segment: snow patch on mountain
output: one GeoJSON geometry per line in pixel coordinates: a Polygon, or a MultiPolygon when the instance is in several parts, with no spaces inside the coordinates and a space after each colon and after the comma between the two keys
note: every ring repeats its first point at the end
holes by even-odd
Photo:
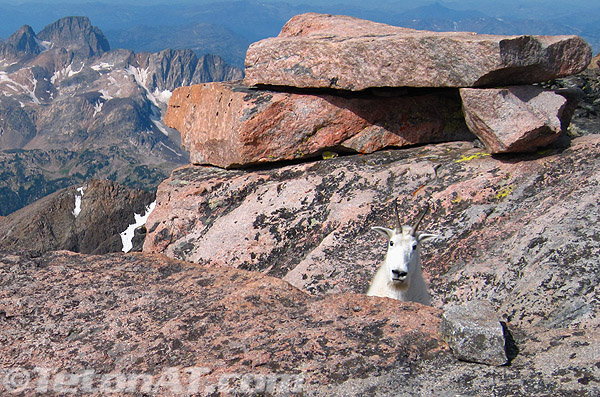
{"type": "Polygon", "coordinates": [[[142,214],[134,214],[135,223],[129,225],[126,230],[120,233],[122,241],[123,247],[122,252],[129,252],[133,247],[133,238],[135,233],[135,229],[145,224],[149,216],[154,209],[156,205],[156,201],[155,201],[145,207],[145,212],[142,214]]]}
{"type": "Polygon", "coordinates": [[[96,116],[97,113],[100,113],[105,102],[99,101],[94,105],[94,112],[93,116],[96,116]]]}
{"type": "Polygon", "coordinates": [[[44,52],[49,50],[55,45],[49,41],[45,41],[38,39],[40,38],[34,37],[35,41],[39,46],[43,48],[42,52],[44,52]]]}
{"type": "Polygon", "coordinates": [[[79,73],[84,69],[85,65],[83,63],[81,66],[78,70],[73,70],[73,65],[69,64],[67,67],[62,69],[55,72],[51,78],[50,81],[53,85],[59,79],[61,79],[71,77],[79,73]]]}
{"type": "Polygon", "coordinates": [[[143,69],[131,65],[127,68],[127,72],[133,76],[138,84],[148,90],[147,85],[148,80],[150,75],[149,68],[143,69]]]}
{"type": "Polygon", "coordinates": [[[114,64],[110,64],[106,62],[101,62],[101,63],[94,65],[91,66],[92,69],[98,72],[107,70],[111,71],[114,66],[114,64]]]}
{"type": "Polygon", "coordinates": [[[162,145],[164,148],[173,153],[177,156],[180,157],[182,157],[182,154],[178,152],[174,149],[168,146],[168,145],[161,141],[160,143],[159,141],[159,145],[162,145]]]}
{"type": "Polygon", "coordinates": [[[114,98],[109,94],[107,90],[103,89],[98,91],[101,94],[101,98],[105,100],[106,101],[108,101],[114,98]]]}
{"type": "Polygon", "coordinates": [[[154,116],[150,116],[150,119],[159,130],[161,132],[166,136],[169,136],[169,132],[166,126],[158,117],[154,116]]]}
{"type": "Polygon", "coordinates": [[[10,75],[0,70],[0,84],[4,83],[5,87],[13,91],[13,92],[2,91],[4,95],[9,96],[21,94],[25,94],[31,98],[32,102],[39,105],[40,101],[35,94],[36,87],[38,82],[30,68],[21,73],[17,72],[10,75]],[[17,80],[25,80],[26,84],[17,80]]]}
{"type": "Polygon", "coordinates": [[[169,100],[172,96],[172,92],[168,90],[166,90],[160,91],[157,87],[152,94],[154,98],[163,103],[168,104],[169,100]]]}
{"type": "Polygon", "coordinates": [[[72,212],[72,213],[76,219],[79,214],[80,214],[81,210],[81,205],[85,187],[79,187],[78,189],[77,187],[77,192],[75,195],[75,206],[72,212]]]}

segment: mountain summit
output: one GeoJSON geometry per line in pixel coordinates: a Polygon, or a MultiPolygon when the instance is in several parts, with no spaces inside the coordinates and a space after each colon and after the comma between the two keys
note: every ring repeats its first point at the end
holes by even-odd
{"type": "Polygon", "coordinates": [[[43,49],[39,44],[36,38],[35,32],[33,30],[29,25],[24,25],[12,35],[8,38],[6,44],[6,48],[10,48],[14,54],[20,53],[31,54],[39,54],[43,49]]]}
{"type": "Polygon", "coordinates": [[[44,28],[37,36],[41,40],[50,42],[55,46],[71,50],[84,56],[89,57],[99,55],[110,50],[110,46],[107,39],[99,28],[91,25],[89,18],[81,16],[71,16],[60,19],[44,28]]]}

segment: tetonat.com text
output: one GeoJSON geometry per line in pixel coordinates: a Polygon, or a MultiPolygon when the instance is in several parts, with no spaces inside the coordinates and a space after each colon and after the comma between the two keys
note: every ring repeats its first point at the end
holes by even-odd
{"type": "Polygon", "coordinates": [[[304,379],[302,375],[286,374],[230,373],[215,377],[206,377],[212,370],[204,367],[169,367],[155,374],[137,373],[121,373],[117,372],[99,373],[92,369],[70,372],[41,367],[29,368],[0,368],[0,394],[29,394],[60,393],[81,395],[90,394],[110,394],[145,393],[159,395],[165,393],[187,395],[196,394],[207,395],[215,393],[228,394],[244,394],[297,395],[303,392],[304,379]]]}

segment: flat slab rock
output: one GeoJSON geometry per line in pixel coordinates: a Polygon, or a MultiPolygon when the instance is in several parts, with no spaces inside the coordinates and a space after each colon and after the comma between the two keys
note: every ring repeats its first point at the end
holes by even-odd
{"type": "Polygon", "coordinates": [[[436,93],[422,92],[412,95],[400,95],[389,92],[390,96],[380,96],[367,94],[346,96],[326,94],[309,94],[250,89],[238,83],[210,83],[177,88],[171,97],[165,117],[165,123],[181,132],[183,145],[190,151],[191,162],[195,164],[210,164],[225,168],[230,168],[268,162],[315,157],[328,150],[351,152],[370,153],[389,146],[403,146],[434,142],[474,139],[464,122],[458,92],[451,90],[442,90],[436,93]]]}
{"type": "Polygon", "coordinates": [[[566,98],[551,91],[544,90],[536,86],[511,86],[506,88],[490,89],[466,88],[460,89],[466,123],[471,131],[482,141],[490,153],[498,153],[532,151],[555,142],[568,125],[570,120],[566,98]]]}
{"type": "Polygon", "coordinates": [[[357,91],[372,87],[466,87],[499,86],[540,82],[584,71],[592,57],[591,47],[577,36],[515,36],[483,35],[467,32],[434,32],[413,30],[350,17],[308,13],[293,17],[283,28],[278,37],[265,39],[250,45],[245,60],[245,83],[249,85],[270,85],[304,87],[323,87],[357,91]]]}

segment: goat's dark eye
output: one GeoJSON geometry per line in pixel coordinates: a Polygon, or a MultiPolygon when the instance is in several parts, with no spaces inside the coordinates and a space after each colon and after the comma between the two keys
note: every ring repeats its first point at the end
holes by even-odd
{"type": "Polygon", "coordinates": [[[417,245],[413,245],[413,250],[416,250],[417,249],[417,245]]]}
{"type": "Polygon", "coordinates": [[[390,241],[389,244],[390,246],[394,246],[394,242],[392,241],[390,241]]]}

